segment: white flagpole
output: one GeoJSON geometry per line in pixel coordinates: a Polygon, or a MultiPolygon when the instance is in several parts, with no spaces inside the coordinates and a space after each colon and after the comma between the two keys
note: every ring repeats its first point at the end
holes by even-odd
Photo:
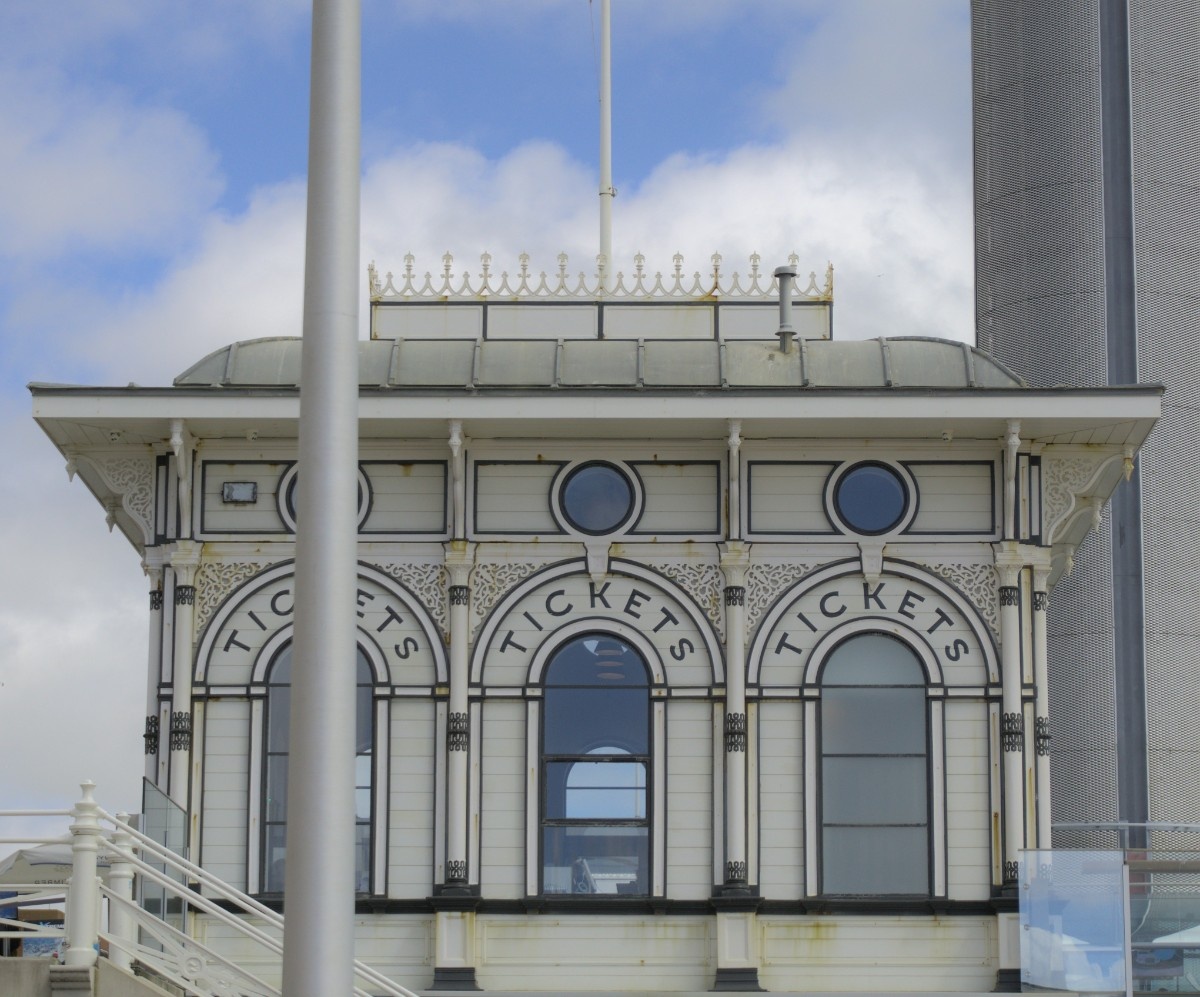
{"type": "Polygon", "coordinates": [[[600,255],[603,268],[601,286],[604,293],[611,288],[611,275],[614,269],[612,257],[612,204],[615,193],[612,180],[611,115],[611,17],[610,0],[601,0],[600,85],[599,109],[600,113],[599,165],[600,177],[600,255]]]}
{"type": "Polygon", "coordinates": [[[329,997],[353,992],[355,857],[354,795],[356,659],[355,605],[357,520],[359,236],[360,216],[361,0],[313,0],[307,219],[299,445],[295,619],[289,753],[283,992],[290,997],[329,997]]]}

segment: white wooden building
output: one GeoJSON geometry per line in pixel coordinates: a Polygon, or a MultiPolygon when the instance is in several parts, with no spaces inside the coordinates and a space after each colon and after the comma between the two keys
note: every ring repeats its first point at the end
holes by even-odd
{"type": "MultiPolygon", "coordinates": [[[[372,340],[360,344],[358,834],[359,954],[410,988],[562,991],[566,990],[979,991],[1017,983],[1014,881],[1019,850],[1049,843],[1051,726],[1045,624],[1047,597],[1150,431],[1160,408],[1157,388],[1030,389],[986,354],[958,342],[886,338],[854,343],[832,339],[832,288],[813,282],[794,301],[795,342],[778,338],[778,293],[770,276],[651,279],[641,271],[607,295],[565,278],[490,275],[481,278],[371,278],[372,340]]],[[[284,856],[299,339],[238,342],[203,359],[166,388],[33,386],[35,417],[142,557],[151,584],[145,775],[186,811],[191,857],[248,893],[279,900],[284,856]]]]}

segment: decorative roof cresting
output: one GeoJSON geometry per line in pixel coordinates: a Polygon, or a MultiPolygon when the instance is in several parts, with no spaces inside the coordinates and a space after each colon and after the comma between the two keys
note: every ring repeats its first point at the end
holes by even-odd
{"type": "MultiPolygon", "coordinates": [[[[636,254],[631,275],[618,271],[605,288],[606,263],[603,256],[596,256],[596,271],[590,276],[582,272],[570,273],[567,253],[558,253],[556,274],[530,272],[530,254],[520,253],[517,273],[493,271],[491,253],[482,253],[478,274],[466,269],[455,275],[453,254],[443,254],[441,272],[417,274],[414,255],[406,253],[402,274],[387,273],[381,278],[374,262],[368,266],[368,289],[371,302],[419,300],[429,301],[531,298],[592,300],[609,298],[638,299],[708,300],[726,298],[773,300],[778,297],[778,282],[770,265],[764,271],[759,253],[749,256],[749,269],[744,275],[735,270],[731,274],[722,270],[723,258],[719,253],[712,254],[707,270],[684,273],[684,258],[679,252],[673,256],[671,273],[646,272],[644,254],[636,254]]],[[[815,271],[810,272],[808,283],[796,296],[814,301],[830,302],[833,298],[833,265],[828,263],[821,285],[815,271]]],[[[793,252],[787,259],[790,266],[798,265],[799,256],[793,252]]]]}

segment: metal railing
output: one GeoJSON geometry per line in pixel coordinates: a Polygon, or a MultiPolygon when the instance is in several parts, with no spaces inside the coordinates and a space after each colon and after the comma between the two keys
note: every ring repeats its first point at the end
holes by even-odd
{"type": "MultiPolygon", "coordinates": [[[[2,818],[70,817],[69,836],[0,838],[0,844],[70,844],[70,881],[64,886],[14,882],[0,888],[13,895],[0,900],[0,910],[46,904],[65,907],[65,927],[36,925],[11,917],[0,917],[0,939],[50,938],[63,945],[62,961],[66,966],[91,967],[105,950],[111,963],[127,971],[145,970],[196,996],[206,997],[279,997],[279,989],[134,902],[135,876],[159,888],[186,908],[225,926],[257,950],[270,965],[276,965],[282,957],[284,917],[168,849],[133,827],[125,815],[112,815],[95,803],[93,783],[82,783],[82,797],[72,810],[17,810],[0,812],[2,818]],[[107,886],[99,880],[98,864],[107,859],[107,886]]],[[[413,997],[417,996],[362,962],[355,961],[355,997],[413,997]]],[[[185,925],[197,919],[184,918],[185,925]]]]}

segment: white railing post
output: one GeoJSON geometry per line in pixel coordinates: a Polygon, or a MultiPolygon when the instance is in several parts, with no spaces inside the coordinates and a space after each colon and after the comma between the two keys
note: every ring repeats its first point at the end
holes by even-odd
{"type": "Polygon", "coordinates": [[[72,874],[68,885],[65,965],[90,967],[96,963],[98,956],[99,898],[97,871],[97,854],[101,830],[98,818],[98,807],[93,797],[94,783],[88,781],[81,784],[82,797],[73,810],[73,821],[70,827],[72,838],[72,874]]]}
{"type": "MultiPolygon", "coordinates": [[[[109,932],[112,937],[132,949],[138,939],[136,921],[130,909],[122,903],[110,904],[109,923],[109,932]]],[[[109,871],[109,885],[111,893],[117,898],[132,903],[133,895],[134,867],[131,863],[114,855],[109,871]]],[[[119,813],[117,817],[118,823],[112,838],[113,847],[127,852],[134,847],[135,842],[124,826],[129,820],[129,814],[119,813]]],[[[128,950],[120,946],[110,946],[109,960],[115,966],[128,971],[132,969],[132,958],[128,950]]]]}

